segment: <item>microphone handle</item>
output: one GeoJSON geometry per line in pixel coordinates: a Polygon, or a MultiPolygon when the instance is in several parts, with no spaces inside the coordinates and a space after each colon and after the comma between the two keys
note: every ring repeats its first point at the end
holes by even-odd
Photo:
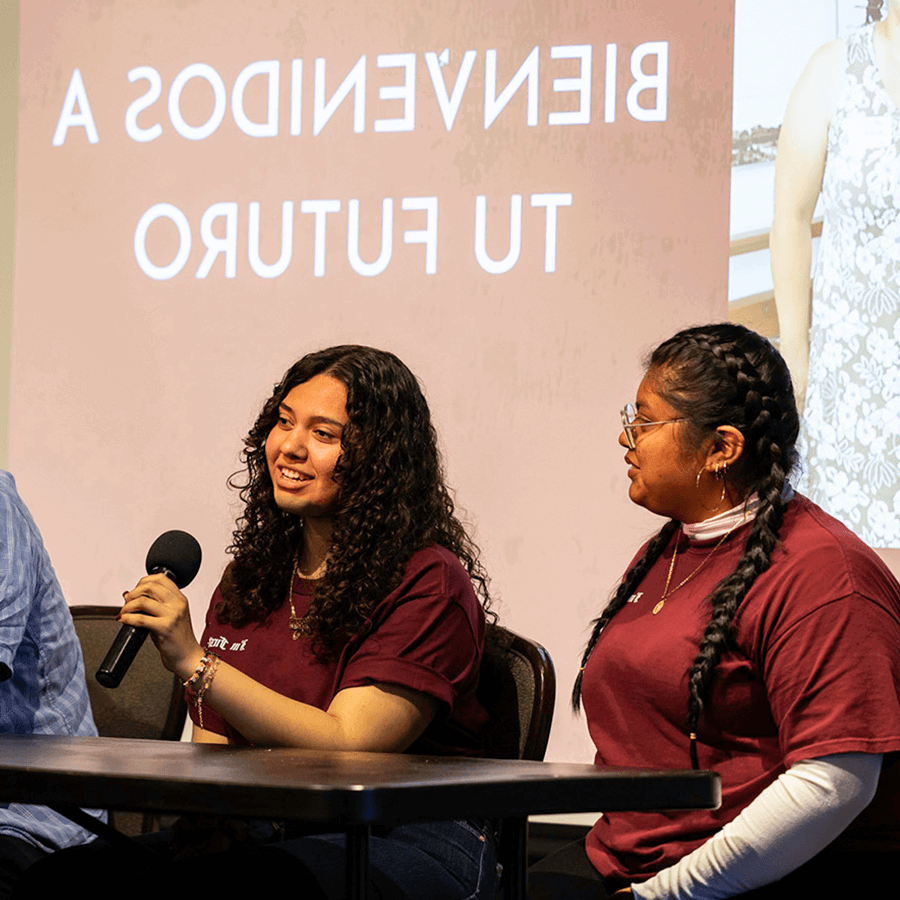
{"type": "MultiPolygon", "coordinates": [[[[117,688],[147,637],[149,633],[147,629],[128,625],[122,625],[108,652],[102,662],[96,673],[96,679],[104,688],[117,688]]],[[[161,573],[174,580],[172,572],[164,566],[156,566],[149,574],[161,573]]]]}
{"type": "Polygon", "coordinates": [[[96,673],[96,679],[104,688],[117,688],[144,642],[149,633],[147,629],[126,625],[122,625],[108,652],[96,673]]]}

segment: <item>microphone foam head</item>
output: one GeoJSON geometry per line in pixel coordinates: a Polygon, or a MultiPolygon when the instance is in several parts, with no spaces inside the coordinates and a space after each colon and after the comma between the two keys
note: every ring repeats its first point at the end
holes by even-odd
{"type": "Polygon", "coordinates": [[[200,545],[192,535],[180,530],[172,530],[164,533],[157,538],[149,549],[146,560],[146,571],[151,574],[164,569],[171,573],[172,579],[179,589],[186,587],[195,577],[200,567],[202,556],[200,545]]]}

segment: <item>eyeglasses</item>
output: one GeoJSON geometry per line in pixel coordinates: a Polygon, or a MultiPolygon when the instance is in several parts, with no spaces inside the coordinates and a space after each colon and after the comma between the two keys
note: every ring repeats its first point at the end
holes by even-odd
{"type": "Polygon", "coordinates": [[[674,423],[682,420],[686,417],[681,417],[668,420],[655,421],[651,422],[641,420],[633,405],[629,403],[621,411],[621,416],[622,424],[628,446],[632,450],[636,450],[636,436],[640,435],[642,429],[647,427],[674,423]]]}

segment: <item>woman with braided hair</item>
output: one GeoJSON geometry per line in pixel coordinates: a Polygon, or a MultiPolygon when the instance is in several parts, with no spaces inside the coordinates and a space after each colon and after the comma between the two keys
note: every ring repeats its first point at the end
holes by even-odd
{"type": "Polygon", "coordinates": [[[788,367],[767,340],[737,324],[721,324],[684,330],[654,349],[634,404],[623,409],[623,445],[632,501],[669,520],[634,560],[592,631],[573,693],[573,706],[584,708],[598,764],[712,769],[722,777],[722,805],[718,810],[668,813],[621,813],[602,815],[585,840],[546,859],[531,870],[532,898],[632,894],[638,898],[725,898],[748,892],[761,898],[792,897],[817,881],[835,890],[842,874],[853,887],[866,887],[878,866],[893,866],[900,844],[900,824],[889,804],[897,778],[893,757],[900,749],[900,587],[875,553],[838,522],[792,489],[786,479],[794,463],[798,418],[788,367]]]}

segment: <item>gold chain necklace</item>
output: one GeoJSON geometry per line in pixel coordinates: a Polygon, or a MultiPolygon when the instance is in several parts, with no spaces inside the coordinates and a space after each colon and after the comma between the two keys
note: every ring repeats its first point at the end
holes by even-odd
{"type": "Polygon", "coordinates": [[[652,614],[655,615],[662,611],[667,599],[695,576],[739,524],[743,524],[743,519],[727,531],[720,539],[710,552],[703,559],[696,568],[675,587],[670,592],[669,587],[674,569],[675,562],[677,557],[678,540],[676,540],[663,592],[661,598],[652,609],[652,614]]]}
{"type": "Polygon", "coordinates": [[[327,556],[310,575],[306,575],[299,569],[299,561],[296,557],[287,592],[287,598],[291,613],[288,624],[292,634],[292,639],[296,641],[302,637],[310,634],[310,628],[305,616],[297,616],[292,597],[293,580],[298,576],[306,580],[318,580],[324,572],[327,565],[327,556]]]}
{"type": "Polygon", "coordinates": [[[298,640],[306,633],[307,627],[303,617],[298,617],[292,600],[293,586],[293,582],[298,573],[298,567],[295,561],[295,565],[292,571],[290,581],[288,588],[287,597],[290,608],[289,627],[294,641],[298,640]]]}
{"type": "MultiPolygon", "coordinates": [[[[292,597],[293,591],[293,582],[296,577],[306,578],[299,569],[299,565],[296,561],[292,571],[287,593],[287,598],[291,612],[288,623],[292,634],[292,639],[296,641],[305,636],[310,635],[310,628],[305,615],[302,617],[297,615],[292,597]]],[[[315,580],[324,569],[324,563],[314,571],[312,579],[305,580],[315,580]]]]}

